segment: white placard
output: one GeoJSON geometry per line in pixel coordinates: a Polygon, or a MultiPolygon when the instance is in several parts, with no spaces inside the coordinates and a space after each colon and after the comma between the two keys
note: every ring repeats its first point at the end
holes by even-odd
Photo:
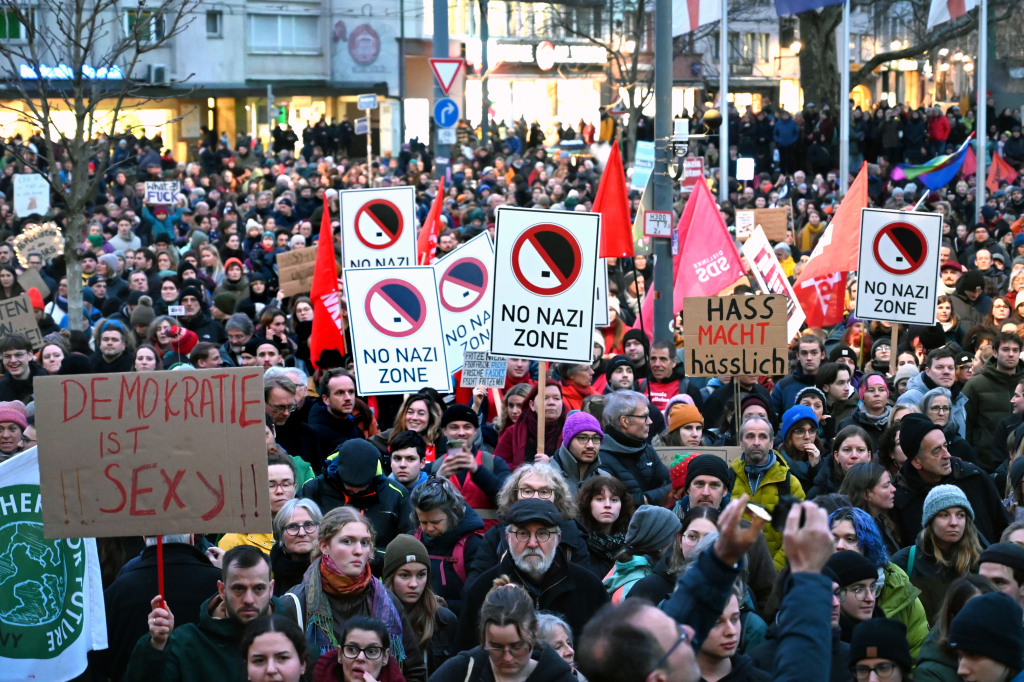
{"type": "Polygon", "coordinates": [[[145,188],[146,195],[145,200],[146,205],[169,205],[174,203],[180,190],[180,185],[178,181],[145,181],[145,188]]]}
{"type": "Polygon", "coordinates": [[[415,188],[410,186],[403,187],[343,191],[339,193],[342,243],[342,261],[344,269],[385,267],[407,267],[416,263],[416,251],[415,188]]]}
{"type": "Polygon", "coordinates": [[[743,244],[742,251],[761,289],[767,294],[777,294],[787,296],[787,333],[791,339],[798,334],[805,320],[806,316],[784,271],[773,249],[762,228],[758,226],[743,244]]]}
{"type": "Polygon", "coordinates": [[[33,214],[45,215],[50,210],[50,186],[44,176],[40,174],[14,174],[13,179],[13,206],[14,214],[19,217],[26,217],[33,214]]]}
{"type": "Polygon", "coordinates": [[[610,315],[608,301],[608,294],[609,290],[607,264],[606,259],[599,259],[597,265],[595,282],[594,323],[595,327],[604,327],[610,324],[610,315]]]}
{"type": "Polygon", "coordinates": [[[492,356],[486,352],[466,351],[464,364],[462,368],[460,383],[460,388],[473,388],[480,386],[491,388],[504,389],[507,377],[507,363],[505,359],[492,356]]]}
{"type": "Polygon", "coordinates": [[[592,360],[594,304],[600,214],[502,207],[497,212],[491,341],[491,353],[504,356],[561,362],[588,362],[592,360]]]}
{"type": "Polygon", "coordinates": [[[348,299],[357,388],[360,395],[383,395],[415,392],[428,385],[443,393],[452,391],[451,378],[446,362],[436,283],[432,266],[418,267],[351,269],[345,271],[345,289],[348,299]]]}
{"type": "Polygon", "coordinates": [[[652,211],[644,212],[644,235],[647,237],[671,238],[673,213],[670,211],[652,211]]]}
{"type": "Polygon", "coordinates": [[[863,208],[861,218],[860,249],[858,264],[858,291],[855,314],[860,319],[896,323],[931,325],[935,323],[939,276],[942,218],[940,214],[863,208]]]}
{"type": "Polygon", "coordinates": [[[432,265],[438,285],[438,294],[448,367],[453,372],[463,367],[464,353],[471,351],[486,351],[490,346],[494,250],[486,230],[432,265]]]}

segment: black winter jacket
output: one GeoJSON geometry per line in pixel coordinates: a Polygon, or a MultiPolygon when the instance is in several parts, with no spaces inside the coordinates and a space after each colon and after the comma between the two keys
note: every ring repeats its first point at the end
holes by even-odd
{"type": "Polygon", "coordinates": [[[650,444],[636,439],[612,427],[607,427],[599,453],[599,457],[603,468],[608,470],[613,476],[623,482],[634,498],[634,504],[638,507],[645,503],[657,506],[664,505],[667,494],[671,489],[671,478],[668,470],[650,444]]]}

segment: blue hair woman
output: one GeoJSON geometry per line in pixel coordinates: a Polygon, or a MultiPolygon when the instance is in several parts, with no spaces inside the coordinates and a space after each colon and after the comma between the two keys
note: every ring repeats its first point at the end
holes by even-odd
{"type": "Polygon", "coordinates": [[[883,586],[877,603],[887,617],[902,621],[906,626],[912,656],[916,656],[929,632],[929,627],[924,607],[918,598],[920,590],[912,585],[906,573],[891,561],[884,542],[874,520],[867,512],[855,507],[843,507],[829,515],[829,526],[835,542],[836,551],[849,550],[856,551],[864,556],[878,569],[879,579],[883,586]]]}

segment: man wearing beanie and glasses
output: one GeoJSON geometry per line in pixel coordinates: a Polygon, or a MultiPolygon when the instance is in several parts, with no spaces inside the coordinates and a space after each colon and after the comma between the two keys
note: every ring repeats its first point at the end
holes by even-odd
{"type": "Polygon", "coordinates": [[[978,595],[971,599],[953,619],[949,634],[949,647],[956,652],[958,660],[957,673],[964,682],[1024,682],[1024,676],[1021,672],[1024,662],[1024,630],[1022,609],[1013,599],[1000,592],[978,595]]]}
{"type": "Polygon", "coordinates": [[[859,623],[853,630],[849,655],[849,667],[858,681],[868,680],[872,682],[903,682],[910,679],[913,662],[908,646],[906,626],[901,621],[885,618],[876,618],[859,623]]]}
{"type": "Polygon", "coordinates": [[[566,481],[574,498],[576,497],[580,486],[590,478],[602,475],[611,475],[609,472],[600,468],[599,450],[604,437],[598,420],[590,414],[579,411],[569,413],[564,425],[562,435],[562,445],[550,460],[550,465],[558,471],[566,481]]]}
{"type": "Polygon", "coordinates": [[[939,484],[953,485],[962,490],[973,507],[977,531],[989,542],[997,540],[1008,524],[1008,519],[994,484],[977,466],[952,457],[946,448],[946,439],[941,427],[921,414],[907,414],[902,420],[899,435],[900,445],[907,458],[896,478],[897,490],[891,515],[906,543],[912,541],[921,530],[925,500],[932,489],[939,484]]]}

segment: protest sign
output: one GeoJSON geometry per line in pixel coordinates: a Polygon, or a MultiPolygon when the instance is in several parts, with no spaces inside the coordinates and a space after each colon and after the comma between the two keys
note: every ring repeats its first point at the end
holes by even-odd
{"type": "Polygon", "coordinates": [[[785,296],[762,296],[694,297],[685,299],[684,308],[686,312],[684,335],[684,346],[687,351],[686,375],[695,377],[785,375],[788,371],[788,339],[785,296]]]}
{"type": "Polygon", "coordinates": [[[475,351],[466,351],[464,358],[460,383],[460,388],[474,388],[478,386],[501,389],[505,387],[507,362],[504,358],[494,358],[488,352],[475,351]]]}
{"type": "Polygon", "coordinates": [[[280,289],[285,295],[289,297],[308,292],[311,290],[316,257],[316,248],[304,248],[277,254],[276,261],[278,268],[278,277],[280,289]]]}
{"type": "Polygon", "coordinates": [[[48,408],[37,412],[45,533],[50,538],[228,532],[265,533],[272,530],[265,441],[262,369],[249,367],[183,371],[35,377],[35,402],[48,408]]]}
{"type": "Polygon", "coordinates": [[[176,181],[145,181],[145,201],[146,205],[170,205],[175,203],[176,197],[180,190],[180,182],[176,181]]]}
{"type": "Polygon", "coordinates": [[[497,213],[491,340],[490,353],[503,356],[560,362],[588,362],[592,360],[594,305],[600,214],[503,207],[497,213]]]}
{"type": "Polygon", "coordinates": [[[858,267],[858,288],[855,312],[856,317],[867,320],[926,325],[934,325],[936,316],[940,262],[940,246],[943,222],[941,214],[877,209],[862,209],[858,267]]]}
{"type": "Polygon", "coordinates": [[[341,191],[339,195],[342,245],[342,262],[345,269],[359,268],[404,267],[413,265],[416,261],[415,188],[403,187],[341,191]]]}
{"type": "Polygon", "coordinates": [[[26,292],[31,288],[37,288],[44,300],[50,295],[50,289],[40,274],[35,268],[30,267],[17,276],[19,283],[26,292]]]}
{"type": "Polygon", "coordinates": [[[742,452],[742,448],[737,446],[713,447],[674,447],[663,446],[654,448],[659,458],[667,467],[671,466],[677,455],[681,454],[685,457],[692,454],[694,456],[708,454],[714,455],[729,463],[741,456],[742,452]]]}
{"type": "Polygon", "coordinates": [[[345,271],[345,289],[348,302],[357,388],[360,395],[384,395],[414,392],[425,386],[430,386],[442,393],[451,392],[451,376],[447,364],[436,280],[432,266],[416,266],[403,268],[383,268],[349,269],[345,271]]]}
{"type": "Polygon", "coordinates": [[[0,337],[15,333],[25,335],[32,342],[33,348],[38,349],[43,346],[43,338],[28,295],[24,293],[15,297],[0,302],[0,337]]]}
{"type": "Polygon", "coordinates": [[[107,649],[108,643],[101,571],[95,538],[47,539],[44,535],[40,482],[40,468],[36,448],[32,448],[0,464],[0,606],[0,680],[57,680],[74,679],[86,670],[88,651],[107,649]]]}
{"type": "Polygon", "coordinates": [[[750,235],[757,226],[761,226],[769,240],[777,242],[785,239],[789,223],[789,208],[774,208],[737,210],[735,222],[737,238],[742,239],[744,235],[750,235]]]}
{"type": "Polygon", "coordinates": [[[449,371],[454,372],[463,367],[463,353],[471,351],[486,350],[490,344],[490,322],[492,313],[493,249],[488,233],[482,232],[432,265],[438,285],[438,294],[446,354],[449,371]]]}
{"type": "Polygon", "coordinates": [[[757,227],[742,247],[742,251],[762,291],[766,293],[787,296],[787,332],[790,339],[797,335],[806,318],[805,314],[783,269],[761,227],[757,227]]]}
{"type": "Polygon", "coordinates": [[[654,169],[655,159],[655,143],[650,141],[637,141],[636,146],[632,177],[630,183],[630,190],[643,191],[646,187],[654,169]]]}
{"type": "Polygon", "coordinates": [[[50,185],[42,174],[28,174],[16,173],[13,177],[13,206],[14,214],[19,217],[26,217],[33,214],[45,215],[50,209],[50,185]]]}
{"type": "Polygon", "coordinates": [[[682,192],[687,194],[691,192],[696,184],[704,181],[704,159],[701,157],[688,157],[683,159],[682,164],[683,170],[680,182],[680,188],[682,192]]]}
{"type": "Polygon", "coordinates": [[[28,267],[28,254],[35,252],[41,253],[45,262],[63,253],[65,241],[60,229],[55,223],[40,224],[27,226],[22,233],[15,238],[13,243],[16,256],[23,267],[28,267]]]}

